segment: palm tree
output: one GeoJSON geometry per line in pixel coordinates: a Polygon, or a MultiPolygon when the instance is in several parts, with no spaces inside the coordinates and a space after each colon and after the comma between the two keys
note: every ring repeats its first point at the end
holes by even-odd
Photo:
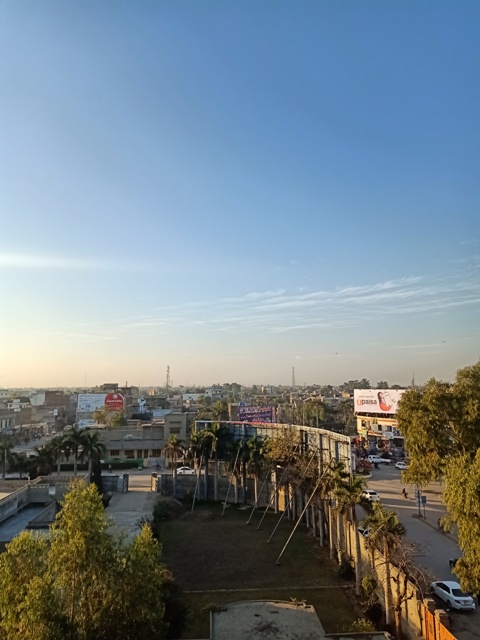
{"type": "Polygon", "coordinates": [[[65,443],[74,456],[74,475],[77,476],[77,468],[79,457],[79,455],[85,444],[86,440],[84,431],[77,428],[73,428],[69,433],[66,438],[65,443]]]}
{"type": "Polygon", "coordinates": [[[106,451],[106,447],[99,439],[99,432],[84,432],[83,448],[79,457],[82,462],[86,457],[88,460],[88,478],[91,479],[92,475],[92,469],[95,464],[99,464],[106,451]]]}
{"type": "Polygon", "coordinates": [[[19,478],[22,479],[23,477],[23,473],[27,472],[29,468],[29,461],[24,453],[11,452],[9,460],[10,464],[11,471],[19,472],[19,478]]]}
{"type": "Polygon", "coordinates": [[[65,434],[61,436],[58,436],[52,439],[49,444],[55,457],[57,465],[57,475],[60,475],[61,471],[61,465],[62,457],[64,456],[68,459],[70,453],[69,448],[68,438],[65,434]]]}
{"type": "MultiPolygon", "coordinates": [[[[218,451],[228,437],[228,427],[220,423],[210,423],[209,427],[203,431],[204,443],[205,443],[206,465],[208,465],[208,459],[207,454],[214,457],[214,500],[217,501],[218,497],[218,451]]],[[[205,477],[207,483],[208,471],[208,466],[206,466],[206,473],[205,477]]]]}
{"type": "Polygon", "coordinates": [[[263,439],[255,435],[248,439],[246,443],[247,444],[248,458],[248,465],[254,476],[254,491],[255,507],[257,507],[259,498],[258,493],[258,480],[263,469],[265,460],[265,444],[263,439]]]}
{"type": "Polygon", "coordinates": [[[7,465],[8,459],[13,448],[13,444],[10,438],[7,436],[2,435],[0,438],[0,453],[2,469],[2,479],[5,480],[6,478],[7,465]]]}
{"type": "Polygon", "coordinates": [[[370,514],[361,522],[362,526],[369,529],[369,534],[366,540],[368,547],[373,550],[377,547],[380,547],[383,553],[385,564],[385,583],[384,587],[385,601],[386,623],[391,625],[392,621],[392,603],[391,580],[390,565],[392,557],[392,553],[397,547],[401,538],[405,535],[406,531],[405,526],[398,520],[398,514],[393,510],[388,509],[379,503],[375,503],[370,514]]]}
{"type": "Polygon", "coordinates": [[[37,447],[35,449],[37,456],[30,458],[30,467],[35,477],[41,475],[50,475],[55,464],[55,455],[52,448],[48,442],[46,445],[37,447]]]}
{"type": "Polygon", "coordinates": [[[360,541],[356,515],[356,505],[360,502],[362,493],[365,487],[365,482],[363,478],[350,474],[347,480],[339,475],[336,480],[335,495],[337,504],[340,511],[346,511],[353,529],[355,538],[355,563],[356,593],[357,597],[361,595],[361,564],[360,541]]]}
{"type": "Polygon", "coordinates": [[[166,456],[168,460],[169,457],[173,469],[177,460],[179,456],[184,454],[184,449],[182,441],[178,439],[178,437],[174,435],[171,435],[168,440],[165,450],[166,456]]]}

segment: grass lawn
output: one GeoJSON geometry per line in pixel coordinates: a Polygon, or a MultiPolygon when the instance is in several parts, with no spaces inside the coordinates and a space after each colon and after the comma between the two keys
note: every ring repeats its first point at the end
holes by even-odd
{"type": "Polygon", "coordinates": [[[209,638],[209,608],[240,600],[303,600],[314,606],[327,633],[346,631],[357,617],[345,593],[346,582],[338,576],[337,565],[328,559],[328,550],[320,548],[318,543],[304,527],[299,526],[277,566],[276,561],[293,528],[293,524],[283,518],[271,542],[267,542],[280,516],[269,512],[263,522],[261,530],[256,529],[264,510],[255,512],[250,525],[245,525],[252,509],[245,510],[233,505],[227,508],[222,518],[222,504],[198,503],[192,513],[188,504],[184,510],[176,509],[162,525],[161,537],[164,560],[185,592],[185,596],[191,615],[184,638],[209,638]]]}

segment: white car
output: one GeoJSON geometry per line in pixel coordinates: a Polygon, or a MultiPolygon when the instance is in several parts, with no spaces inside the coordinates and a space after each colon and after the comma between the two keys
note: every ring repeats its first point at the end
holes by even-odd
{"type": "Polygon", "coordinates": [[[390,464],[390,459],[388,458],[384,458],[380,456],[376,455],[369,455],[368,457],[368,461],[373,464],[380,464],[384,463],[386,464],[390,464]]]}
{"type": "Polygon", "coordinates": [[[370,531],[369,528],[365,528],[365,527],[360,526],[356,529],[358,529],[359,534],[368,539],[370,531]]]}
{"type": "Polygon", "coordinates": [[[442,582],[438,581],[436,582],[432,582],[431,587],[433,592],[446,603],[447,607],[459,610],[464,610],[475,611],[475,602],[471,596],[463,592],[462,591],[459,583],[452,581],[446,581],[442,582]]]}
{"type": "Polygon", "coordinates": [[[370,502],[379,502],[380,498],[376,491],[370,490],[363,490],[361,494],[361,498],[366,500],[370,502]]]}
{"type": "Polygon", "coordinates": [[[403,461],[399,461],[395,464],[395,468],[401,470],[407,470],[409,467],[407,463],[403,461]]]}
{"type": "Polygon", "coordinates": [[[182,466],[177,469],[177,475],[194,475],[196,474],[195,470],[190,467],[186,466],[182,466]]]}

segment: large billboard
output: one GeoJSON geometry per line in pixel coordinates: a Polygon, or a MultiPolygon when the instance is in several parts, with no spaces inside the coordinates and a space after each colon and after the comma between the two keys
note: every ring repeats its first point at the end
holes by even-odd
{"type": "Polygon", "coordinates": [[[270,407],[242,406],[239,406],[239,421],[250,422],[265,422],[270,423],[274,422],[274,418],[275,412],[274,408],[270,407]]]}
{"type": "Polygon", "coordinates": [[[364,389],[360,390],[354,389],[354,402],[355,412],[360,413],[381,414],[396,414],[398,403],[405,390],[383,389],[364,389]]]}
{"type": "Polygon", "coordinates": [[[124,399],[122,395],[117,393],[109,393],[105,394],[78,394],[77,405],[77,413],[90,413],[105,407],[110,411],[120,411],[124,409],[124,399]]]}

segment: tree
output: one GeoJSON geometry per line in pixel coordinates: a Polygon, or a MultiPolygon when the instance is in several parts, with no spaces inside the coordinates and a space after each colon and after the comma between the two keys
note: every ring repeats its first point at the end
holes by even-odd
{"type": "Polygon", "coordinates": [[[356,510],[356,504],[360,503],[362,493],[365,488],[365,482],[363,478],[353,476],[353,474],[348,474],[347,479],[343,475],[339,475],[334,479],[335,487],[335,497],[340,511],[347,511],[355,536],[355,561],[356,593],[357,597],[361,595],[361,558],[359,534],[357,525],[356,510]]]}
{"type": "Polygon", "coordinates": [[[23,532],[7,545],[6,552],[0,555],[0,625],[1,637],[7,640],[59,640],[63,639],[63,619],[58,606],[58,599],[54,590],[48,566],[48,542],[45,537],[29,532],[23,532]]]}
{"type": "Polygon", "coordinates": [[[74,428],[69,433],[66,438],[65,443],[74,456],[74,475],[77,476],[77,467],[80,454],[84,447],[86,442],[85,431],[78,429],[74,428]]]}
{"type": "Polygon", "coordinates": [[[383,380],[381,380],[377,382],[376,387],[378,389],[386,389],[390,388],[388,382],[383,380]]]}
{"type": "Polygon", "coordinates": [[[19,473],[19,478],[22,479],[24,474],[29,470],[30,465],[25,453],[12,452],[10,455],[10,466],[11,470],[19,473]]]}
{"type": "Polygon", "coordinates": [[[99,424],[105,425],[108,428],[113,428],[123,426],[127,426],[128,422],[124,411],[109,411],[108,407],[104,407],[93,412],[93,419],[99,424]]]}
{"type": "Polygon", "coordinates": [[[80,454],[80,459],[82,463],[85,458],[88,460],[88,478],[91,479],[93,470],[97,471],[96,476],[96,484],[99,485],[98,469],[100,462],[106,451],[105,445],[100,441],[98,432],[93,432],[85,431],[82,446],[82,450],[80,454]]]}
{"type": "MultiPolygon", "coordinates": [[[[217,501],[218,495],[218,456],[219,450],[228,437],[228,426],[215,422],[209,425],[203,432],[204,441],[206,445],[205,450],[208,454],[214,458],[214,500],[217,501]],[[209,442],[211,446],[207,446],[209,442]]],[[[208,471],[208,457],[206,463],[206,471],[205,478],[207,483],[208,471]]]]}
{"type": "Polygon", "coordinates": [[[406,530],[402,523],[398,520],[398,514],[394,511],[386,508],[379,503],[375,503],[370,513],[362,522],[362,526],[369,529],[369,535],[366,539],[367,545],[372,551],[378,546],[383,554],[385,565],[385,579],[384,588],[386,623],[392,624],[392,600],[391,579],[390,564],[392,560],[393,551],[397,548],[401,538],[405,535],[406,530]]]}
{"type": "Polygon", "coordinates": [[[254,492],[255,506],[258,507],[258,481],[264,467],[266,447],[269,445],[261,438],[257,436],[253,436],[246,441],[248,453],[248,465],[254,477],[254,492]]]}
{"type": "Polygon", "coordinates": [[[0,454],[2,473],[2,479],[5,480],[6,478],[7,465],[10,454],[13,448],[13,444],[11,440],[8,436],[0,435],[0,454]]]}
{"type": "MultiPolygon", "coordinates": [[[[50,533],[50,540],[29,532],[24,532],[7,545],[6,552],[0,555],[0,634],[3,640],[131,640],[139,638],[146,640],[162,640],[167,637],[168,627],[165,617],[167,602],[171,602],[174,591],[173,579],[162,563],[160,545],[153,537],[150,527],[145,526],[131,544],[127,545],[109,533],[110,524],[95,485],[86,486],[80,481],[76,481],[67,495],[50,533]]],[[[170,610],[169,620],[175,619],[170,610]]]]}
{"type": "Polygon", "coordinates": [[[444,485],[444,501],[447,508],[446,526],[451,527],[457,525],[459,541],[463,556],[457,563],[455,570],[465,591],[480,592],[480,556],[478,550],[478,541],[480,537],[480,495],[478,491],[480,482],[480,361],[474,365],[459,370],[453,383],[442,382],[432,379],[421,389],[408,389],[401,397],[398,412],[398,426],[405,438],[405,444],[410,456],[409,470],[404,473],[405,480],[424,486],[433,479],[442,478],[444,485]]]}
{"type": "Polygon", "coordinates": [[[57,475],[60,475],[61,469],[61,461],[64,456],[68,459],[70,451],[69,450],[68,436],[62,435],[54,438],[50,441],[49,445],[56,460],[57,464],[57,475]]]}
{"type": "Polygon", "coordinates": [[[183,443],[179,440],[177,436],[171,435],[168,440],[165,450],[166,457],[170,459],[171,467],[174,468],[177,460],[179,456],[184,454],[184,450],[183,443]]]}

